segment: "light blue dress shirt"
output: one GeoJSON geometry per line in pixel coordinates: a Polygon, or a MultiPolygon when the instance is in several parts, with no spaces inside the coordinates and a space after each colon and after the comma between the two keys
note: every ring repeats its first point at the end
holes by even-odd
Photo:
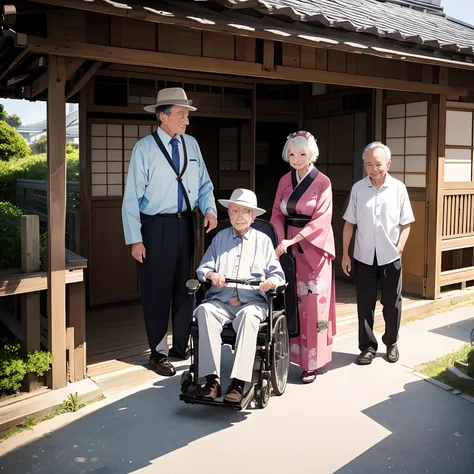
{"type": "MultiPolygon", "coordinates": [[[[151,134],[137,142],[133,150],[128,172],[122,207],[122,219],[126,245],[142,242],[140,213],[149,215],[164,214],[176,214],[178,210],[178,183],[175,173],[158,147],[151,134]]],[[[197,141],[189,135],[184,135],[187,150],[188,162],[187,168],[183,176],[183,183],[187,191],[191,205],[194,209],[198,204],[202,214],[211,213],[217,216],[216,206],[213,193],[214,188],[210,178],[197,141]]],[[[171,137],[158,126],[158,134],[171,157],[172,152],[171,137]]],[[[182,143],[182,136],[177,136],[179,141],[180,163],[181,171],[184,164],[184,153],[182,143]]],[[[183,211],[188,210],[184,199],[183,206],[183,211]]]]}
{"type": "MultiPolygon", "coordinates": [[[[237,235],[232,226],[219,232],[215,237],[204,255],[196,273],[199,279],[204,282],[208,271],[216,272],[233,279],[266,279],[272,281],[277,287],[285,284],[285,276],[279,261],[276,256],[271,239],[262,232],[252,228],[243,236],[237,235]]],[[[213,286],[206,292],[205,301],[216,300],[226,303],[236,295],[243,304],[266,301],[266,296],[255,287],[244,285],[229,284],[226,288],[218,288],[213,286]]]]}

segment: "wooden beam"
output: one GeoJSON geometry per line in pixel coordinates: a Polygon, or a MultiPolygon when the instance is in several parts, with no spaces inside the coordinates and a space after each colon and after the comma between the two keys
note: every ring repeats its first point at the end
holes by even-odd
{"type": "Polygon", "coordinates": [[[247,21],[251,28],[240,31],[229,25],[229,21],[211,13],[207,15],[210,22],[204,23],[178,11],[172,15],[159,15],[136,8],[132,9],[119,8],[95,2],[76,0],[33,0],[34,2],[57,6],[63,8],[71,8],[75,10],[90,11],[112,16],[131,18],[142,21],[168,25],[184,26],[189,28],[229,34],[237,37],[242,36],[273,41],[282,41],[292,44],[318,48],[326,53],[330,49],[383,58],[392,59],[402,64],[413,63],[457,68],[461,69],[474,70],[474,64],[467,62],[438,57],[434,51],[431,55],[422,53],[415,46],[398,44],[389,45],[385,49],[383,43],[377,38],[364,37],[359,33],[326,31],[321,35],[321,39],[316,41],[305,38],[305,34],[314,35],[313,31],[307,29],[303,26],[295,28],[287,24],[258,23],[258,19],[247,21]],[[366,48],[350,46],[349,42],[360,43],[366,48]],[[277,33],[271,33],[271,28],[284,33],[284,37],[277,33]]]}
{"type": "MultiPolygon", "coordinates": [[[[34,273],[26,274],[22,273],[14,274],[8,276],[0,279],[0,297],[16,295],[40,291],[48,289],[47,272],[36,272],[34,273]]],[[[84,274],[82,269],[72,271],[66,270],[65,275],[66,285],[79,282],[84,280],[84,274]]]]}
{"type": "Polygon", "coordinates": [[[470,266],[472,267],[458,269],[442,272],[440,276],[440,286],[444,286],[452,284],[461,283],[461,282],[474,280],[474,267],[470,266]]]}
{"type": "Polygon", "coordinates": [[[442,240],[441,245],[441,251],[444,251],[462,249],[472,247],[474,247],[474,236],[466,236],[468,237],[463,237],[446,240],[442,240]]]}
{"type": "Polygon", "coordinates": [[[48,133],[48,163],[47,186],[48,210],[48,290],[47,294],[49,331],[49,348],[55,359],[52,365],[51,388],[56,389],[66,386],[67,382],[66,353],[66,289],[65,266],[65,224],[66,202],[66,166],[65,149],[66,145],[65,94],[65,78],[66,70],[64,58],[56,56],[49,56],[48,65],[49,80],[48,85],[47,119],[48,133]]]}
{"type": "Polygon", "coordinates": [[[100,68],[104,62],[97,61],[91,65],[87,72],[85,72],[71,88],[68,92],[66,96],[66,100],[68,100],[78,92],[86,86],[89,81],[100,68]]]}
{"type": "MultiPolygon", "coordinates": [[[[31,99],[37,96],[46,90],[48,86],[48,74],[47,72],[40,76],[37,80],[33,81],[31,88],[31,99]]],[[[68,58],[66,61],[66,79],[70,80],[74,74],[75,74],[85,61],[84,59],[80,58],[68,58]]]]}
{"type": "Polygon", "coordinates": [[[28,50],[33,53],[47,54],[70,57],[75,57],[107,62],[153,67],[159,66],[174,69],[217,73],[285,80],[296,82],[316,82],[349,86],[423,93],[468,95],[467,89],[435,84],[430,84],[369,76],[361,76],[353,74],[303,69],[291,67],[278,66],[272,71],[265,70],[261,64],[242,61],[198,57],[167,53],[129,49],[65,41],[58,41],[30,36],[28,50]]]}

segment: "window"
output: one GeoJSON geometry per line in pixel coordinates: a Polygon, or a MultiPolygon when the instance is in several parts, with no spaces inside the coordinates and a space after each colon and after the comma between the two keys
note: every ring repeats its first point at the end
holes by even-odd
{"type": "Polygon", "coordinates": [[[474,113],[471,111],[464,111],[448,110],[446,118],[446,140],[445,163],[445,182],[469,182],[473,180],[473,160],[474,146],[473,127],[473,117],[474,113]]]}
{"type": "Polygon", "coordinates": [[[112,123],[105,124],[93,123],[91,126],[91,149],[92,197],[123,197],[123,189],[126,182],[129,164],[133,148],[138,140],[152,133],[153,129],[152,125],[127,125],[112,123]]]}
{"type": "Polygon", "coordinates": [[[426,180],[427,145],[428,123],[428,102],[425,101],[412,103],[389,105],[386,108],[386,144],[391,149],[392,155],[390,174],[396,178],[404,182],[407,187],[411,187],[426,188],[426,180]]]}

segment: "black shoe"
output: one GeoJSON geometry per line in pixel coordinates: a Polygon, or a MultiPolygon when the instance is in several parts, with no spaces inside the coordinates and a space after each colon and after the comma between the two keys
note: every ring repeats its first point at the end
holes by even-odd
{"type": "Polygon", "coordinates": [[[184,355],[180,354],[173,348],[172,347],[169,351],[169,357],[172,358],[183,360],[188,360],[191,356],[191,352],[192,352],[190,348],[187,348],[184,355]]]}
{"type": "Polygon", "coordinates": [[[375,356],[374,352],[370,350],[364,350],[357,358],[357,363],[360,365],[370,365],[372,362],[375,356]]]}
{"type": "Polygon", "coordinates": [[[168,376],[173,376],[176,374],[176,370],[165,355],[157,353],[159,354],[150,356],[150,364],[155,372],[160,375],[170,377],[168,376]]]}
{"type": "Polygon", "coordinates": [[[391,346],[388,346],[387,349],[387,358],[390,363],[396,363],[399,359],[399,351],[396,343],[391,346]]]}
{"type": "Polygon", "coordinates": [[[238,379],[233,379],[230,384],[228,388],[227,392],[224,398],[224,402],[229,403],[241,403],[244,397],[244,388],[245,382],[238,379]]]}

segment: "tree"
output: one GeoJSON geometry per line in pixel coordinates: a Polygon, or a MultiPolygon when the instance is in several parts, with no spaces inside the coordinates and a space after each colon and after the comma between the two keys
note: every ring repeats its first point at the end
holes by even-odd
{"type": "Polygon", "coordinates": [[[11,127],[4,121],[0,121],[0,160],[7,161],[13,158],[21,158],[30,155],[31,151],[26,141],[15,129],[11,127]]]}
{"type": "Polygon", "coordinates": [[[0,105],[0,120],[5,120],[7,118],[7,114],[5,110],[3,105],[1,103],[0,105]]]}
{"type": "Polygon", "coordinates": [[[7,116],[4,120],[7,124],[16,129],[17,128],[21,126],[22,124],[21,118],[17,115],[16,114],[12,114],[12,115],[7,116]]]}

